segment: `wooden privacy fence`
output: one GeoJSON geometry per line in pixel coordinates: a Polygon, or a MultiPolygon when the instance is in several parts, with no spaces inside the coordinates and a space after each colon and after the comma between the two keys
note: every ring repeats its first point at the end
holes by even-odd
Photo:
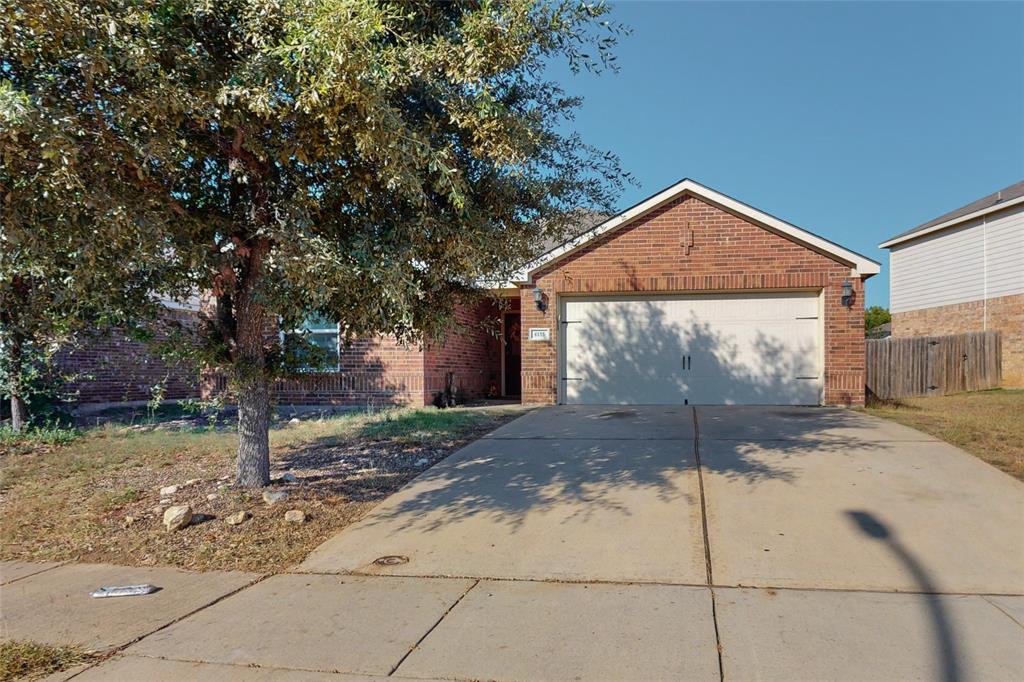
{"type": "Polygon", "coordinates": [[[930,395],[942,395],[997,387],[1001,380],[1001,341],[999,332],[987,331],[948,336],[893,338],[866,341],[867,387],[869,394],[883,399],[930,395]]]}

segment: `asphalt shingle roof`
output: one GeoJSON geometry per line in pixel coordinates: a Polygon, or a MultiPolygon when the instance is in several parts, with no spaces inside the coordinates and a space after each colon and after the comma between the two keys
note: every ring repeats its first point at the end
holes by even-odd
{"type": "Polygon", "coordinates": [[[1024,181],[1020,181],[1005,188],[981,198],[975,201],[897,235],[887,241],[899,239],[924,231],[932,227],[963,216],[992,207],[1004,202],[1024,196],[1024,181]]]}

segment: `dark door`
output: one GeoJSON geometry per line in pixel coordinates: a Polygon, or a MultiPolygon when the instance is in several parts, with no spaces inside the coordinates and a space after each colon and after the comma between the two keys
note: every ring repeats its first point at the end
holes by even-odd
{"type": "Polygon", "coordinates": [[[505,390],[505,396],[521,396],[521,334],[520,313],[510,313],[504,317],[505,322],[503,331],[505,390]]]}

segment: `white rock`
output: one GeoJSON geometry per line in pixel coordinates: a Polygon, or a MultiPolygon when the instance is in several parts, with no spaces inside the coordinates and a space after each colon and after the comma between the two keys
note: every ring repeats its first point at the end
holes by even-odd
{"type": "Polygon", "coordinates": [[[242,510],[234,513],[225,518],[225,523],[234,526],[239,525],[251,517],[251,514],[247,511],[242,510]]]}
{"type": "Polygon", "coordinates": [[[162,498],[159,503],[159,504],[164,505],[170,505],[172,502],[172,500],[168,498],[162,498]]]}
{"type": "Polygon", "coordinates": [[[201,479],[195,478],[197,479],[190,479],[185,482],[184,486],[191,486],[201,482],[202,479],[201,479]]]}
{"type": "Polygon", "coordinates": [[[160,488],[160,495],[163,496],[172,495],[176,494],[179,490],[179,485],[172,485],[160,488]]]}
{"type": "Polygon", "coordinates": [[[189,505],[177,505],[168,508],[164,513],[163,518],[163,522],[168,532],[176,531],[186,527],[191,523],[193,517],[193,513],[189,505]]]}
{"type": "Polygon", "coordinates": [[[300,510],[288,510],[285,515],[285,521],[293,523],[304,523],[306,520],[306,516],[304,512],[300,510]]]}
{"type": "Polygon", "coordinates": [[[211,493],[206,496],[206,500],[212,501],[217,499],[221,496],[215,493],[211,493]]]}
{"type": "Polygon", "coordinates": [[[272,506],[284,500],[288,497],[288,493],[283,491],[265,491],[262,495],[263,500],[269,505],[272,506]]]}
{"type": "Polygon", "coordinates": [[[292,473],[289,472],[284,474],[281,478],[283,482],[291,484],[298,483],[298,478],[292,473]]]}
{"type": "Polygon", "coordinates": [[[300,423],[301,420],[299,418],[295,417],[289,420],[289,424],[296,424],[300,423]]]}

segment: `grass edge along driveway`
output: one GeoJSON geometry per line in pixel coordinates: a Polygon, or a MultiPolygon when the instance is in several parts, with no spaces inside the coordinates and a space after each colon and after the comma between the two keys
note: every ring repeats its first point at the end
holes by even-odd
{"type": "Polygon", "coordinates": [[[1019,480],[1024,480],[1024,389],[994,389],[982,391],[944,396],[915,397],[888,401],[870,401],[865,409],[868,414],[886,418],[937,437],[966,451],[1019,480]]]}

